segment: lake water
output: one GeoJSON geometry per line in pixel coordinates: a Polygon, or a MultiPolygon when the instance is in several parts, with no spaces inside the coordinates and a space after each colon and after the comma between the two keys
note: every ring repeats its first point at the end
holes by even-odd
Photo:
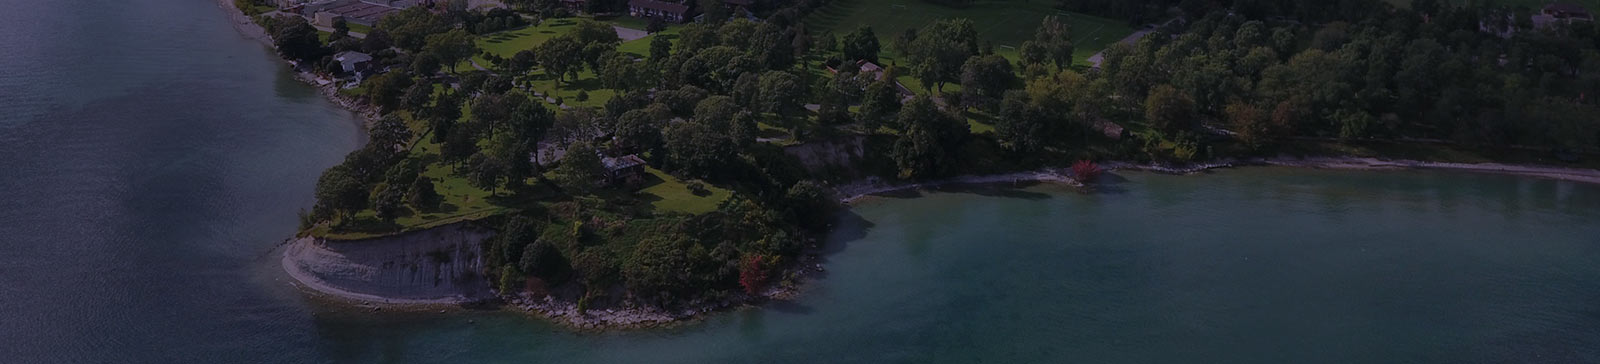
{"type": "Polygon", "coordinates": [[[842,215],[824,258],[827,272],[794,301],[714,315],[703,321],[670,329],[599,334],[571,332],[516,313],[372,313],[315,303],[286,283],[277,265],[278,244],[295,230],[295,211],[310,205],[315,176],[362,142],[357,120],[292,78],[265,47],[236,33],[212,0],[59,1],[13,3],[0,19],[0,136],[0,357],[0,363],[428,362],[697,363],[933,362],[1252,362],[1598,362],[1600,350],[1600,188],[1566,182],[1470,174],[1248,169],[1182,177],[1123,172],[1098,193],[1084,194],[1060,187],[986,188],[875,199],[842,215]]]}

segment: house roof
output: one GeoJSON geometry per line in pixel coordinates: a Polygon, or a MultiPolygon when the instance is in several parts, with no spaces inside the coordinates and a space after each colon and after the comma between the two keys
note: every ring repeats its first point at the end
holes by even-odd
{"type": "Polygon", "coordinates": [[[641,158],[636,155],[627,155],[622,157],[610,158],[605,158],[601,161],[607,169],[613,171],[625,169],[640,166],[646,164],[641,158]]]}
{"type": "Polygon", "coordinates": [[[354,63],[371,61],[372,57],[370,55],[360,52],[350,51],[346,51],[335,54],[335,59],[344,62],[354,63]]]}
{"type": "Polygon", "coordinates": [[[630,7],[634,7],[652,9],[670,13],[683,14],[688,11],[688,6],[682,4],[653,0],[630,0],[629,3],[630,7]]]}
{"type": "Polygon", "coordinates": [[[1544,9],[1547,12],[1555,11],[1556,12],[1580,14],[1588,14],[1588,10],[1576,4],[1564,2],[1556,2],[1546,6],[1544,9]]]}

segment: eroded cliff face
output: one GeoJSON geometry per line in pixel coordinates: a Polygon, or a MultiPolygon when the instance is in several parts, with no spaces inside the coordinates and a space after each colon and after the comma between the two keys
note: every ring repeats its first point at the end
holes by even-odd
{"type": "Polygon", "coordinates": [[[284,269],[306,287],[332,295],[349,299],[387,303],[460,303],[493,298],[488,278],[483,275],[484,265],[481,244],[493,232],[463,223],[385,237],[352,241],[336,241],[307,237],[294,240],[286,249],[282,262],[284,269]]]}

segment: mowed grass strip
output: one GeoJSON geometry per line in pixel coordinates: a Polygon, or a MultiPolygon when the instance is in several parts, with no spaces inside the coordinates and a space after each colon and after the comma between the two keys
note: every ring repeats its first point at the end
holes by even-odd
{"type": "Polygon", "coordinates": [[[956,8],[914,0],[837,0],[808,17],[808,25],[813,29],[831,30],[836,36],[842,36],[862,26],[871,26],[880,40],[886,58],[893,59],[896,55],[891,46],[892,40],[907,29],[920,28],[939,19],[966,18],[973,22],[982,39],[993,43],[998,54],[1013,60],[1018,58],[1017,48],[1025,41],[1032,39],[1037,28],[1046,16],[1057,16],[1071,24],[1077,62],[1086,65],[1086,58],[1129,35],[1134,31],[1123,21],[1063,11],[1053,7],[1054,2],[1034,0],[1012,0],[980,1],[964,8],[956,8]]]}

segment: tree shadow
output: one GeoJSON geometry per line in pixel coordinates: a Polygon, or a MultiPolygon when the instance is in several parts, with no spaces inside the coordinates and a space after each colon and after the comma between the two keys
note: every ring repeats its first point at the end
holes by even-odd
{"type": "Polygon", "coordinates": [[[815,309],[809,306],[800,304],[797,302],[789,300],[775,300],[767,302],[764,306],[764,308],[779,312],[790,314],[799,314],[801,315],[813,313],[815,309]]]}
{"type": "Polygon", "coordinates": [[[826,262],[826,257],[834,255],[847,249],[850,244],[864,239],[875,225],[850,209],[843,209],[837,214],[827,237],[815,252],[817,256],[817,263],[821,264],[826,262]]]}
{"type": "Polygon", "coordinates": [[[1036,181],[1021,181],[1023,182],[978,184],[961,184],[942,186],[935,188],[936,191],[951,193],[965,193],[991,197],[998,197],[1039,201],[1052,198],[1050,194],[1023,190],[1030,187],[1042,184],[1036,181]]]}
{"type": "Polygon", "coordinates": [[[1125,177],[1111,172],[1104,172],[1092,183],[1086,185],[1086,188],[1095,193],[1114,194],[1123,194],[1129,191],[1124,185],[1131,181],[1125,177]]]}

